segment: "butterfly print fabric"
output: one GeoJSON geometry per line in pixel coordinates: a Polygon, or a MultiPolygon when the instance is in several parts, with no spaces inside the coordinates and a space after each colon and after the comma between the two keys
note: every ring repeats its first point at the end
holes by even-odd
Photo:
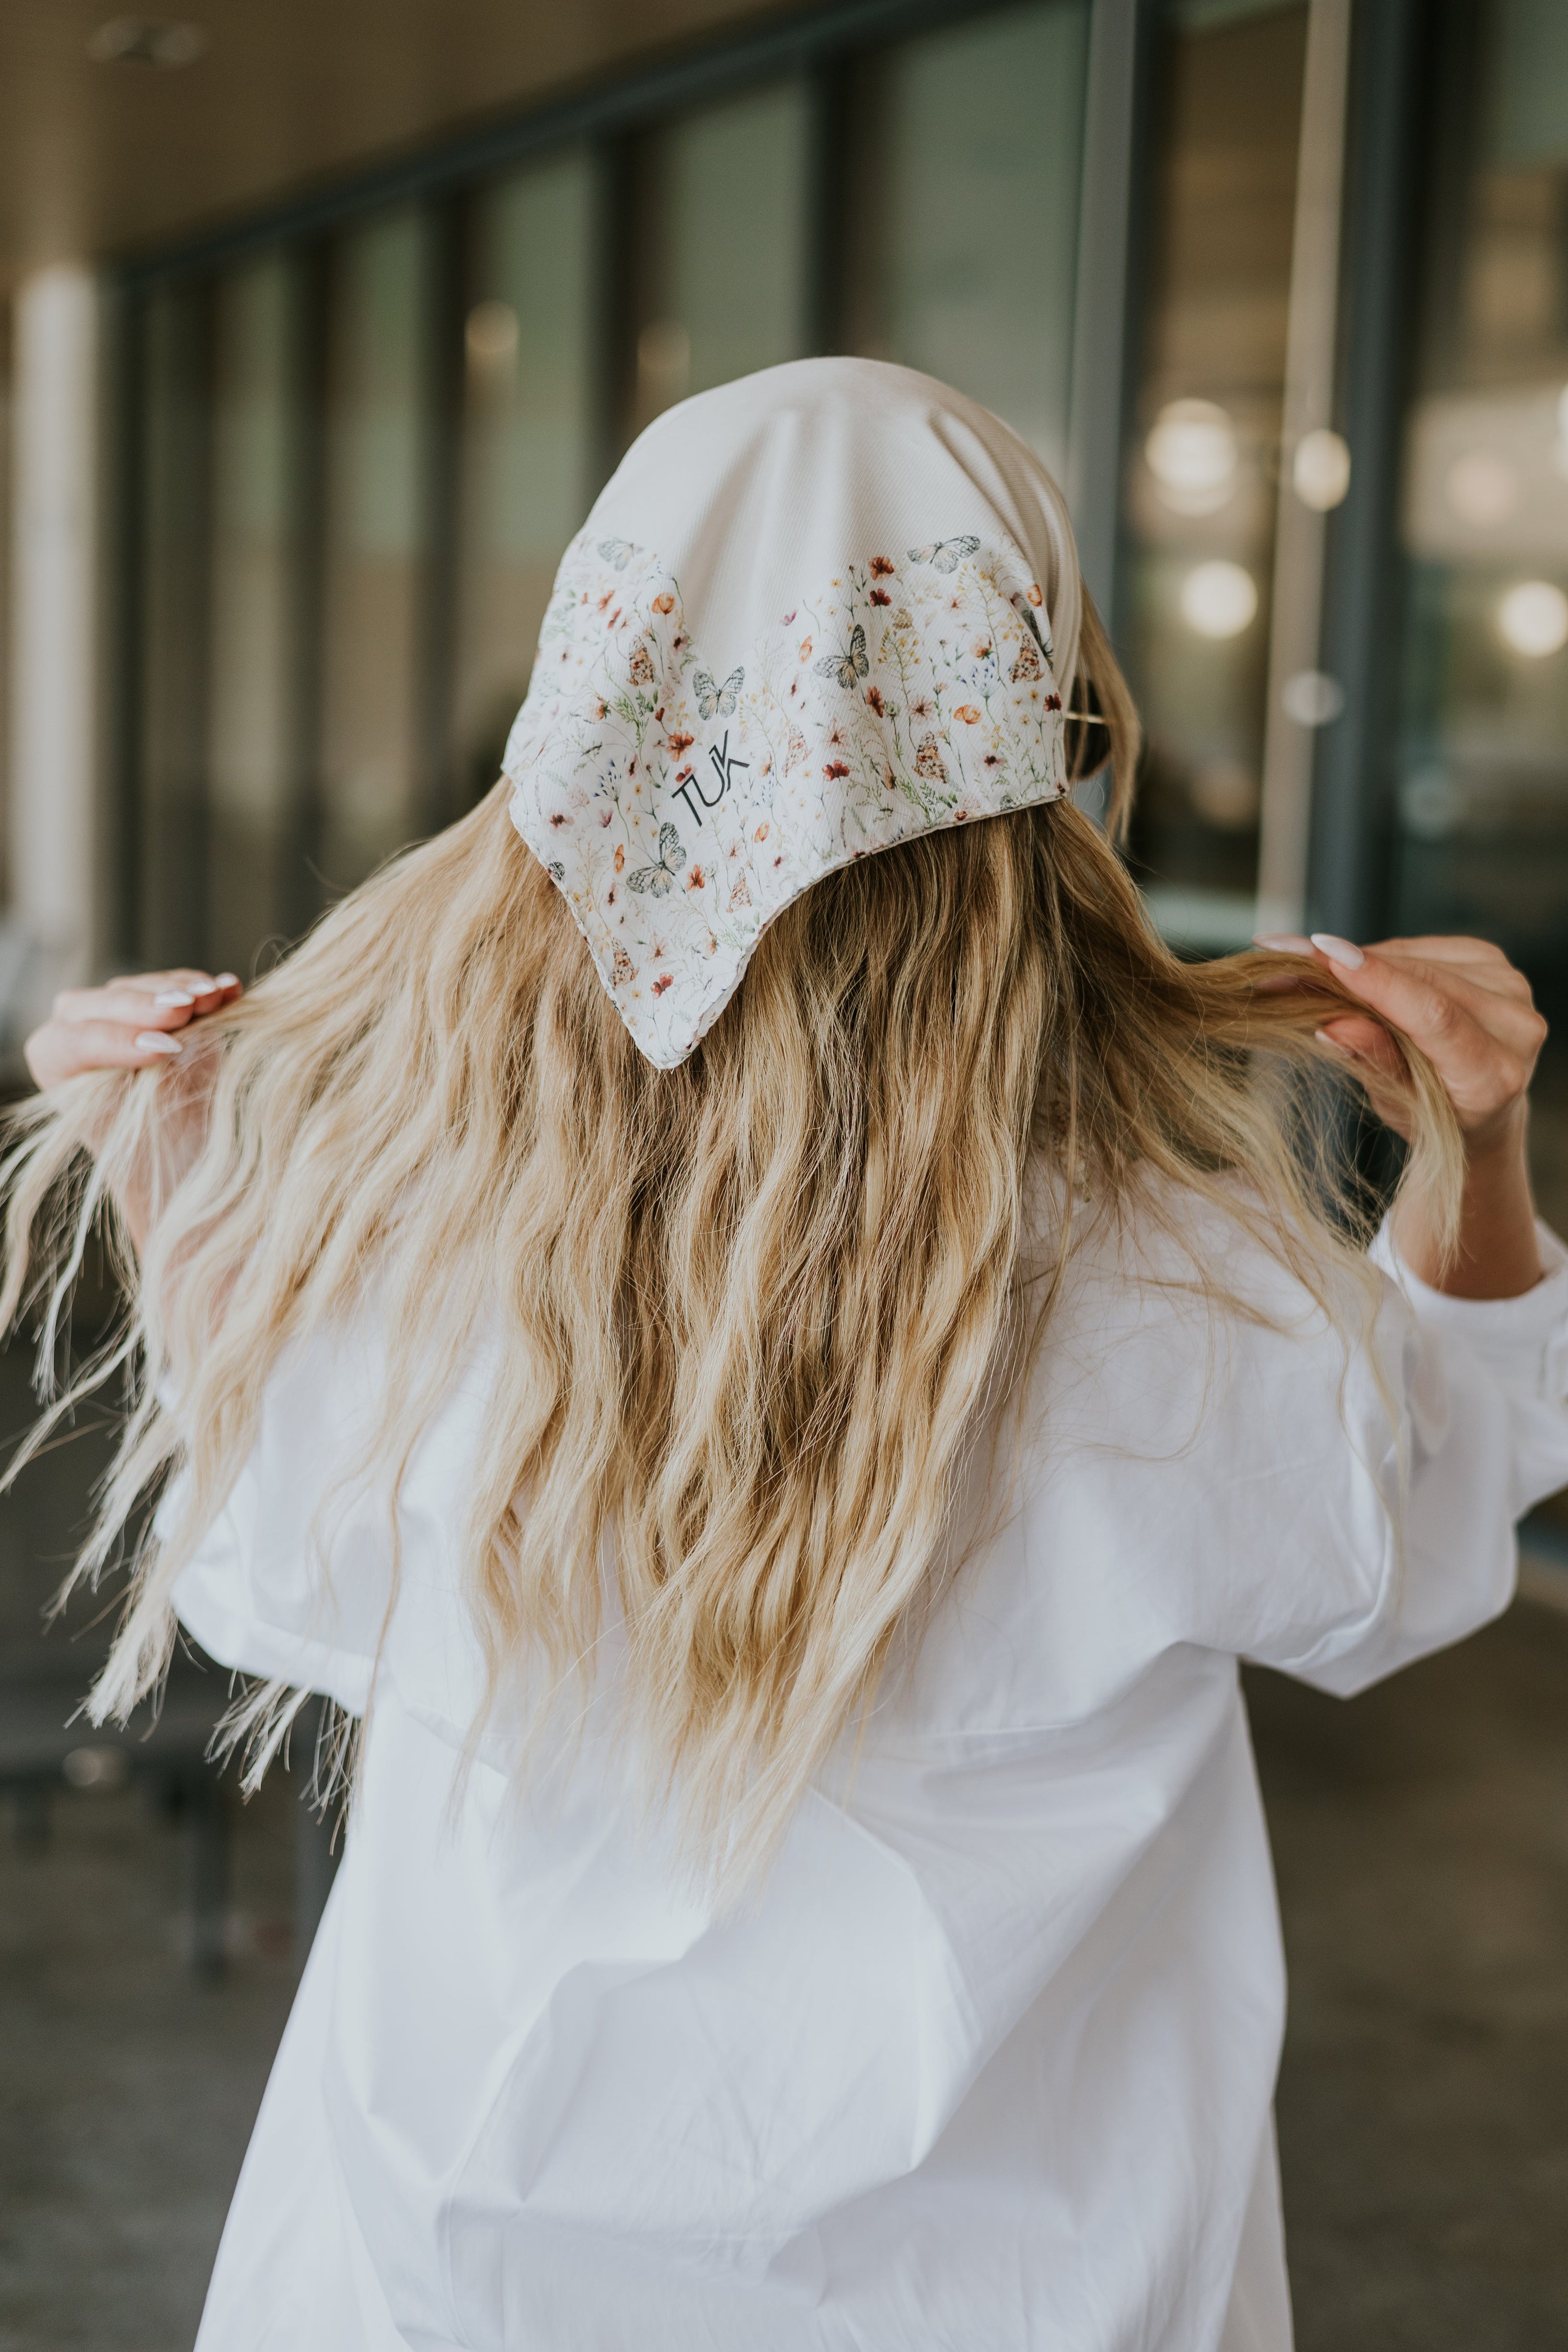
{"type": "Polygon", "coordinates": [[[681,1064],[734,995],[763,931],[796,897],[839,866],[922,835],[1059,797],[1067,790],[1062,708],[1079,635],[1077,572],[1065,503],[1037,456],[994,416],[931,379],[883,362],[837,359],[792,362],[703,394],[667,410],[633,445],[562,562],[543,623],[529,691],[503,755],[515,826],[566,898],[605,986],[639,1049],[659,1067],[681,1064]]]}
{"type": "Polygon", "coordinates": [[[542,629],[532,687],[506,748],[514,822],[565,893],[600,974],[640,1049],[661,1067],[683,1061],[734,992],[763,929],[800,892],[845,862],[935,828],[999,814],[1065,790],[1059,702],[1047,659],[1017,607],[1035,613],[1040,588],[1017,579],[1018,560],[965,535],[906,554],[872,551],[808,594],[721,683],[690,639],[679,583],[654,552],[588,532],[566,554],[542,629]]]}

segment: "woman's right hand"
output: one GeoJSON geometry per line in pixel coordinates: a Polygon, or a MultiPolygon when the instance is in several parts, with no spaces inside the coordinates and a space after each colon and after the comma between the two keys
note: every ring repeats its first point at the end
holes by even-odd
{"type": "Polygon", "coordinates": [[[92,1071],[148,1068],[174,1057],[183,1050],[179,1033],[195,1020],[232,1002],[241,993],[241,983],[232,972],[216,976],[183,968],[115,979],[102,987],[65,992],[56,998],[51,1017],[30,1035],[23,1047],[27,1066],[38,1087],[47,1090],[72,1077],[92,1071]]]}

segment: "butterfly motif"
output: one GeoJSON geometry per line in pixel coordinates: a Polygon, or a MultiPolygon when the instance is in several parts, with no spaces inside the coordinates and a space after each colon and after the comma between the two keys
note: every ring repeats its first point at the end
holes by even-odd
{"type": "Polygon", "coordinates": [[[853,690],[858,678],[867,676],[868,668],[866,635],[863,625],[857,624],[852,628],[847,646],[837,655],[828,655],[817,660],[814,667],[817,675],[835,679],[842,688],[853,690]]]}
{"type": "Polygon", "coordinates": [[[618,571],[624,571],[634,550],[630,543],[619,539],[608,539],[599,542],[598,552],[602,558],[618,571]]]}
{"type": "Polygon", "coordinates": [[[940,572],[948,574],[953,572],[961,559],[971,557],[978,551],[980,542],[976,535],[964,534],[952,539],[929,544],[922,548],[909,550],[909,560],[914,563],[930,564],[940,572]]]}
{"type": "Polygon", "coordinates": [[[791,772],[807,757],[807,748],[805,737],[798,729],[792,726],[789,731],[785,766],[786,773],[791,772]]]}
{"type": "Polygon", "coordinates": [[[738,877],[731,889],[729,899],[729,909],[732,911],[750,906],[752,901],[746,875],[742,872],[738,877]]]}
{"type": "Polygon", "coordinates": [[[617,942],[613,946],[613,984],[617,987],[628,985],[635,977],[635,968],[624,947],[617,942]]]}
{"type": "Polygon", "coordinates": [[[1026,636],[1023,641],[1017,655],[1009,671],[1010,681],[1016,684],[1026,679],[1037,679],[1042,674],[1042,666],[1037,649],[1032,637],[1026,636]]]}
{"type": "Polygon", "coordinates": [[[640,894],[649,893],[660,898],[669,894],[675,875],[686,865],[687,854],[673,824],[664,823],[659,831],[658,861],[632,871],[626,877],[630,887],[640,894]]]}
{"type": "Polygon", "coordinates": [[[647,642],[639,640],[632,654],[629,667],[630,681],[636,685],[648,686],[654,683],[656,672],[647,642]]]}
{"type": "Polygon", "coordinates": [[[721,686],[716,686],[710,674],[700,669],[695,673],[694,684],[700,718],[710,721],[715,716],[729,718],[734,715],[744,676],[743,666],[734,669],[721,686]]]}
{"type": "Polygon", "coordinates": [[[946,774],[939,745],[934,733],[928,732],[919,742],[916,752],[915,766],[918,772],[924,776],[945,782],[946,774]]]}

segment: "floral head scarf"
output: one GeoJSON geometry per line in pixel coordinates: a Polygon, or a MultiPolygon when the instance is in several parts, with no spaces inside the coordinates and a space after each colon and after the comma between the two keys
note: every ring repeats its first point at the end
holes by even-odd
{"type": "Polygon", "coordinates": [[[1072,533],[1061,495],[1032,451],[993,415],[927,377],[879,362],[837,359],[791,362],[690,399],[659,417],[633,446],[563,559],[542,627],[532,679],[504,754],[515,826],[566,897],[605,985],[639,1049],[659,1067],[682,1063],[735,992],[763,930],[791,900],[843,864],[922,834],[1061,796],[1067,789],[1060,685],[1075,673],[1080,605],[1072,533]]]}

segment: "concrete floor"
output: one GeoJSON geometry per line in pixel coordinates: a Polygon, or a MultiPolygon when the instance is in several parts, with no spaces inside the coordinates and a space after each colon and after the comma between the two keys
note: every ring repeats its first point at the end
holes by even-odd
{"type": "MultiPolygon", "coordinates": [[[[1563,2352],[1568,2326],[1568,1617],[1526,1604],[1474,1643],[1347,1706],[1262,1675],[1250,1683],[1257,1741],[1275,1835],[1294,1992],[1279,2116],[1300,2352],[1563,2352]]],[[[0,2352],[187,2352],[229,2193],[293,1987],[289,1916],[295,1807],[281,1780],[238,1816],[228,1981],[215,1990],[193,1985],[180,1965],[177,1833],[132,1790],[61,1796],[48,1847],[35,1856],[0,1840],[0,2352]]]]}

